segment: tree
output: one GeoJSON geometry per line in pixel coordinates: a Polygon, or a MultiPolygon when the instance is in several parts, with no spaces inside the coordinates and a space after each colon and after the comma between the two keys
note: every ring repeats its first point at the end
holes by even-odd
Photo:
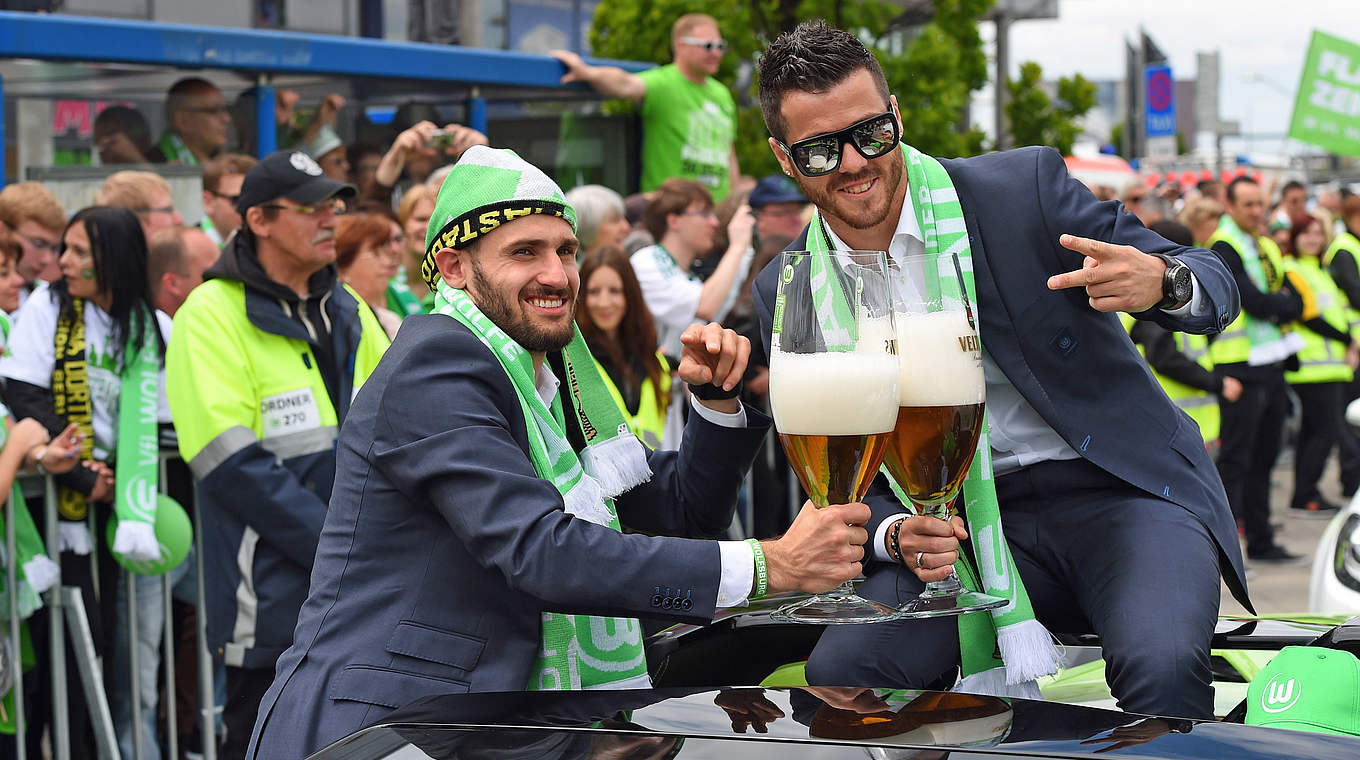
{"type": "Polygon", "coordinates": [[[1113,124],[1110,134],[1109,142],[1114,148],[1117,154],[1122,155],[1125,150],[1124,141],[1123,143],[1125,126],[1123,122],[1113,124]]]}
{"type": "Polygon", "coordinates": [[[1006,82],[1009,98],[1005,108],[1009,120],[1012,139],[1016,146],[1033,145],[1047,145],[1055,148],[1064,155],[1069,155],[1081,128],[1076,122],[1095,105],[1095,85],[1079,74],[1061,78],[1057,86],[1057,101],[1052,100],[1041,86],[1043,73],[1039,64],[1031,61],[1021,64],[1019,78],[1006,82]]]}
{"type": "Polygon", "coordinates": [[[600,0],[589,35],[595,56],[663,64],[671,61],[670,28],[675,19],[688,12],[704,12],[714,17],[729,47],[717,78],[731,86],[740,79],[744,84],[733,91],[738,107],[736,147],[743,173],[758,176],[779,171],[767,143],[768,135],[757,103],[754,68],[759,55],[774,38],[805,20],[821,18],[842,28],[853,29],[880,60],[891,91],[897,96],[904,127],[904,140],[927,153],[944,156],[970,155],[980,152],[982,134],[977,128],[962,132],[957,128],[971,93],[987,82],[986,61],[976,27],[994,0],[935,0],[935,20],[918,29],[908,44],[899,44],[906,33],[891,26],[901,9],[886,0],[745,0],[727,4],[682,0],[600,0]]]}

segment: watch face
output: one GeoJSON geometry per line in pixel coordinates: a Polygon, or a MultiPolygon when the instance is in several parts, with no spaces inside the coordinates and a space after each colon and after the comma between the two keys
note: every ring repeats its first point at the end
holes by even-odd
{"type": "Polygon", "coordinates": [[[1191,272],[1189,267],[1183,264],[1179,264],[1173,274],[1173,285],[1174,297],[1178,303],[1189,301],[1193,295],[1193,289],[1191,272]]]}

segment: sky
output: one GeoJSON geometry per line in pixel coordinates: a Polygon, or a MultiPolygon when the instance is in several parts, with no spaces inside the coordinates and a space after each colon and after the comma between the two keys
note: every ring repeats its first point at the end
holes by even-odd
{"type": "MultiPolygon", "coordinates": [[[[1010,44],[1013,77],[1022,61],[1034,60],[1043,67],[1047,80],[1079,73],[1089,79],[1123,79],[1125,39],[1136,40],[1141,25],[1168,56],[1176,79],[1195,78],[1197,51],[1220,51],[1220,116],[1240,121],[1241,132],[1272,136],[1245,146],[1259,153],[1296,154],[1313,149],[1280,138],[1287,130],[1309,40],[1314,29],[1360,43],[1360,0],[1058,0],[1059,19],[1015,22],[1011,27],[1010,44]]],[[[990,39],[992,32],[985,28],[982,33],[990,39]]],[[[1194,106],[1177,102],[1177,108],[1194,106]]]]}

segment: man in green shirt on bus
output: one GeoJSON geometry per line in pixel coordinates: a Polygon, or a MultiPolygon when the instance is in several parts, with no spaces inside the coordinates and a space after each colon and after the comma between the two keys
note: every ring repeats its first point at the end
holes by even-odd
{"type": "Polygon", "coordinates": [[[650,192],[671,176],[697,180],[709,189],[716,203],[722,201],[740,174],[733,145],[736,125],[735,104],[729,89],[714,78],[726,47],[713,17],[693,12],[682,16],[672,26],[673,63],[635,74],[616,67],[587,65],[577,54],[562,50],[551,53],[568,68],[561,83],[584,82],[606,96],[630,99],[641,106],[643,137],[641,191],[650,192]]]}

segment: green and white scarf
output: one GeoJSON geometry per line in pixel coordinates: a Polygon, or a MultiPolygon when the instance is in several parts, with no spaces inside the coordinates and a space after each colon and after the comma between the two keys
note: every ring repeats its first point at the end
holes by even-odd
{"type": "MultiPolygon", "coordinates": [[[[1009,604],[989,611],[990,615],[968,614],[958,616],[962,673],[960,690],[986,694],[1039,697],[1034,679],[1057,671],[1058,655],[1048,631],[1037,620],[1004,537],[992,470],[986,418],[963,490],[968,529],[982,571],[980,580],[962,553],[954,567],[964,587],[1009,599],[1009,604]]],[[[977,305],[971,256],[961,204],[948,174],[935,159],[902,143],[913,210],[924,236],[926,254],[940,256],[957,255],[972,304],[977,305]]],[[[820,210],[815,210],[806,242],[809,250],[830,250],[820,210]]],[[[901,503],[912,512],[917,510],[884,467],[884,473],[901,503]]],[[[848,298],[848,294],[831,295],[832,304],[848,298]]],[[[961,294],[948,292],[937,295],[958,300],[961,294]]],[[[950,283],[951,277],[940,277],[941,283],[950,283]]],[[[839,282],[839,277],[828,277],[827,282],[839,282]]]]}
{"type": "Polygon", "coordinates": [[[160,360],[157,319],[147,310],[140,310],[130,326],[123,354],[123,368],[121,375],[115,469],[115,513],[120,521],[112,550],[132,562],[160,560],[160,545],[154,534],[157,504],[159,455],[157,433],[157,417],[159,406],[160,360]],[[141,349],[136,351],[133,332],[141,331],[141,349]]]}
{"type": "MultiPolygon", "coordinates": [[[[594,365],[594,360],[579,330],[562,353],[567,376],[566,390],[573,394],[576,421],[588,445],[578,457],[569,440],[560,392],[547,407],[536,391],[533,362],[529,353],[487,318],[467,294],[440,280],[436,287],[435,312],[461,322],[493,352],[516,390],[529,439],[531,460],[538,475],[553,484],[562,496],[567,514],[620,532],[621,528],[612,499],[652,477],[642,445],[631,432],[594,365]]],[[[542,645],[527,690],[650,688],[639,620],[634,618],[606,617],[543,612],[541,622],[542,645]]]]}
{"type": "MultiPolygon", "coordinates": [[[[42,606],[40,594],[51,588],[60,578],[59,566],[46,555],[45,547],[17,483],[12,485],[9,497],[15,522],[17,566],[16,575],[18,586],[17,607],[20,618],[25,619],[42,606]]],[[[7,619],[9,610],[8,585],[0,585],[0,619],[7,619]]],[[[0,542],[0,573],[10,560],[4,545],[0,542]]],[[[0,533],[7,530],[4,520],[0,517],[0,533]]],[[[0,428],[0,440],[7,440],[7,432],[0,428]]]]}
{"type": "Polygon", "coordinates": [[[397,275],[390,280],[387,286],[386,293],[388,308],[402,318],[418,314],[424,313],[425,309],[421,305],[420,300],[411,290],[407,284],[407,277],[405,267],[401,266],[398,271],[397,275]]]}
{"type": "Polygon", "coordinates": [[[196,166],[200,163],[197,157],[177,133],[167,130],[157,144],[165,157],[167,163],[196,166]]]}

